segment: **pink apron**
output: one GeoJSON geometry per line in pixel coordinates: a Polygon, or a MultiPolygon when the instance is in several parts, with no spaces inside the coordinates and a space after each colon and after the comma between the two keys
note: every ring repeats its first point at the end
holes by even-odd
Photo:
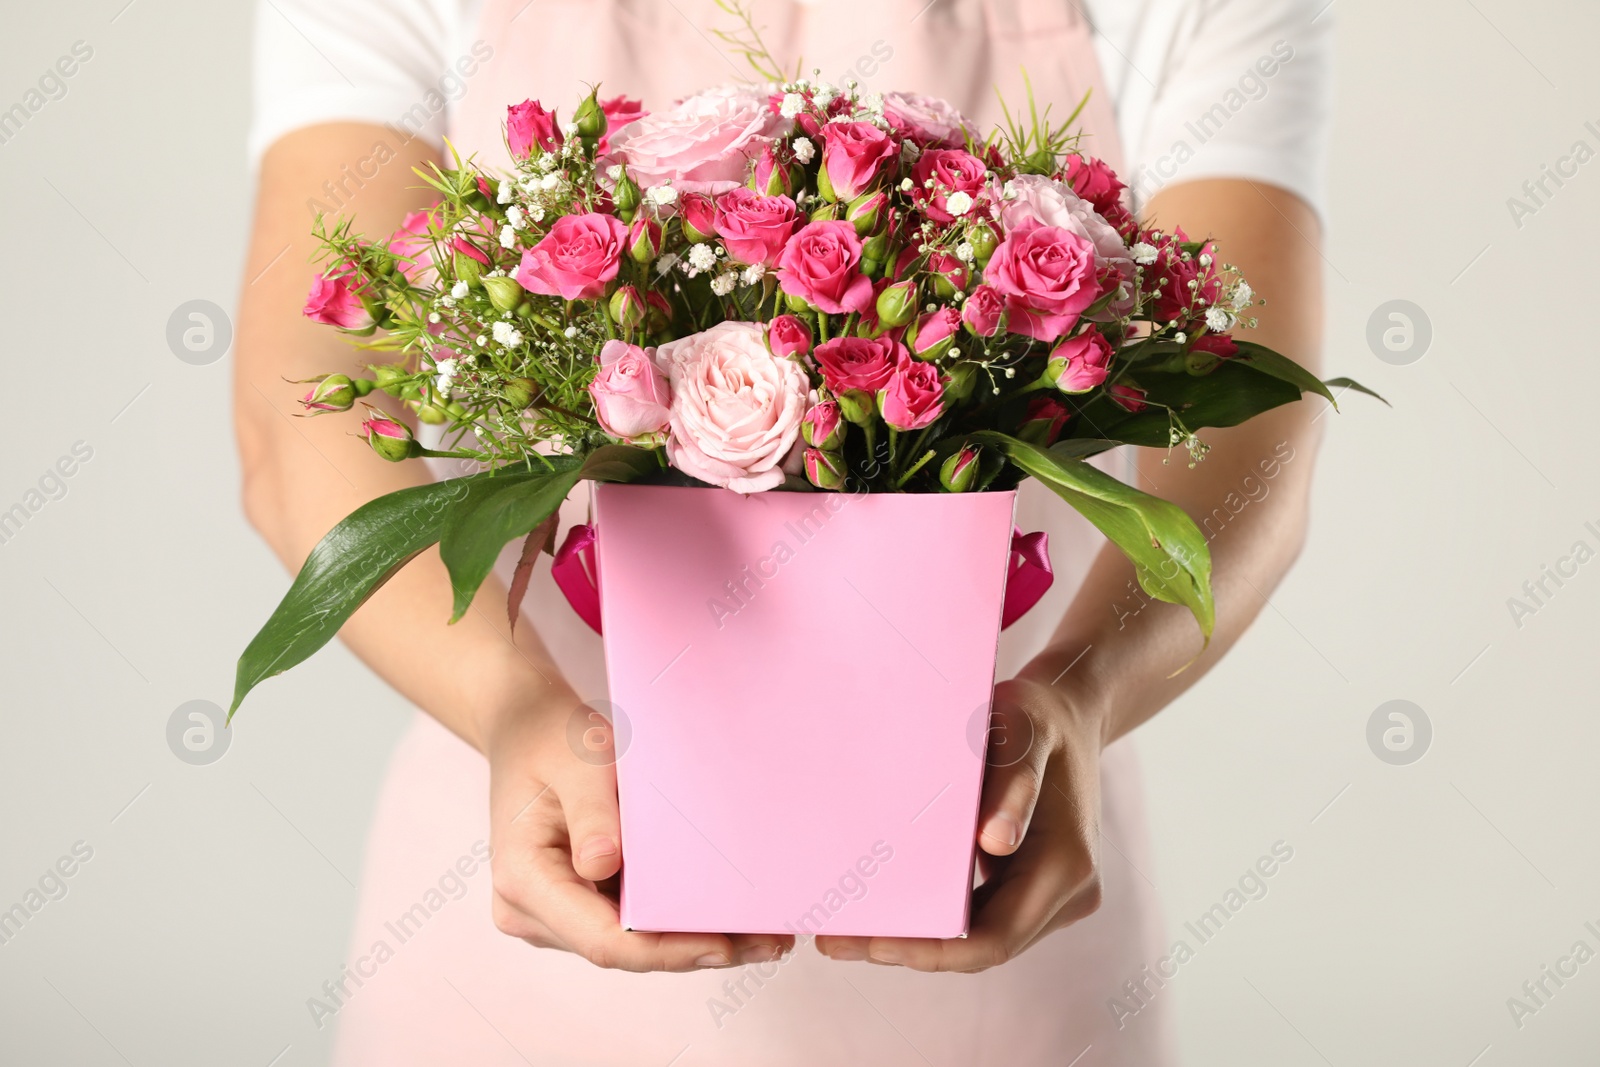
{"type": "MultiPolygon", "coordinates": [[[[1041,942],[1015,962],[979,975],[925,975],[896,968],[830,962],[806,947],[785,963],[679,975],[606,972],[565,953],[537,950],[497,932],[490,919],[488,870],[469,878],[464,896],[427,909],[425,899],[444,873],[487,837],[487,770],[481,758],[421,712],[395,756],[375,814],[349,962],[386,956],[325,1023],[339,1026],[335,1063],[343,1067],[546,1064],[779,1067],[825,1064],[1163,1067],[1172,1062],[1166,1019],[1170,989],[1133,1001],[1123,988],[1170,951],[1154,894],[1136,755],[1127,741],[1111,746],[1102,757],[1104,906],[1094,916],[1041,942]],[[395,922],[421,901],[430,917],[398,944],[395,922]]],[[[1027,105],[1020,70],[1026,68],[1040,105],[1062,119],[1093,86],[1083,117],[1086,150],[1120,166],[1121,150],[1087,24],[1073,0],[757,0],[754,7],[768,43],[787,65],[797,54],[833,82],[851,75],[873,90],[901,89],[945,97],[985,129],[1001,121],[996,84],[1012,109],[1027,105]]],[[[452,115],[450,138],[460,151],[496,168],[506,163],[500,127],[507,105],[536,97],[567,116],[590,82],[657,108],[702,88],[748,77],[748,68],[709,31],[731,23],[712,0],[486,0],[476,36],[495,49],[452,115]]],[[[1039,605],[1003,635],[1000,676],[1014,674],[1047,640],[1104,540],[1049,492],[1029,482],[1019,498],[1019,525],[1049,531],[1057,582],[1039,605]]],[[[588,699],[605,695],[601,642],[568,607],[541,561],[524,608],[574,688],[588,699]]],[[[581,489],[563,506],[563,524],[585,521],[589,501],[581,489]]]]}

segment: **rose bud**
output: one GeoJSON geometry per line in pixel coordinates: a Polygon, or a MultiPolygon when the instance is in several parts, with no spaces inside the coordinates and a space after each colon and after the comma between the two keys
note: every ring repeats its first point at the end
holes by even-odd
{"type": "Polygon", "coordinates": [[[625,168],[617,181],[612,194],[617,216],[625,222],[631,223],[634,219],[641,200],[641,192],[639,186],[629,177],[625,168]]]}
{"type": "Polygon", "coordinates": [[[964,303],[962,310],[962,321],[966,329],[977,338],[984,339],[992,337],[1003,331],[1006,317],[1005,299],[997,290],[987,285],[979,285],[964,303]]]}
{"type": "Polygon", "coordinates": [[[882,191],[868,192],[850,202],[847,208],[845,218],[855,226],[858,235],[865,237],[880,228],[888,203],[888,196],[882,191]]]}
{"type": "Polygon", "coordinates": [[[1195,339],[1185,357],[1185,369],[1190,375],[1199,376],[1209,374],[1223,361],[1236,355],[1240,349],[1229,334],[1206,334],[1195,339]]]}
{"type": "Polygon", "coordinates": [[[838,452],[842,447],[846,432],[846,425],[839,404],[835,401],[824,401],[812,406],[803,417],[801,425],[802,436],[808,445],[829,452],[838,452]]]}
{"type": "MultiPolygon", "coordinates": [[[[314,388],[305,395],[301,402],[309,415],[348,411],[353,405],[358,394],[352,380],[344,374],[330,374],[317,381],[314,388]]],[[[368,382],[369,391],[372,383],[368,382]]]]}
{"type": "Polygon", "coordinates": [[[876,405],[873,397],[861,390],[850,389],[838,394],[836,399],[845,420],[852,424],[864,427],[868,425],[876,415],[876,405]]]}
{"type": "Polygon", "coordinates": [[[609,302],[608,309],[614,322],[628,330],[636,329],[645,321],[647,310],[645,303],[638,290],[632,286],[623,286],[614,293],[609,302]]]}
{"type": "Polygon", "coordinates": [[[633,220],[628,236],[630,258],[641,264],[648,264],[654,260],[659,253],[662,243],[662,228],[659,222],[646,216],[639,216],[633,220]]]}
{"type": "Polygon", "coordinates": [[[751,189],[766,196],[792,195],[795,187],[794,179],[790,168],[779,162],[773,147],[769,143],[758,160],[751,179],[751,189]]]}
{"type": "Polygon", "coordinates": [[[973,249],[975,262],[980,269],[987,265],[999,243],[999,237],[991,226],[983,222],[976,222],[969,227],[967,233],[967,241],[973,249]]]}
{"type": "Polygon", "coordinates": [[[975,483],[980,469],[980,450],[969,445],[963,447],[945,460],[940,469],[939,479],[941,486],[949,492],[958,493],[969,491],[975,483]]]}
{"type": "Polygon", "coordinates": [[[929,362],[936,361],[944,356],[952,347],[955,335],[961,324],[960,314],[953,307],[944,307],[921,317],[912,336],[907,341],[908,348],[915,358],[929,362]]]}
{"type": "Polygon", "coordinates": [[[440,425],[448,421],[449,415],[446,409],[440,405],[424,403],[417,406],[415,410],[419,421],[431,425],[440,425]]]}
{"type": "Polygon", "coordinates": [[[574,122],[577,128],[577,135],[585,141],[594,142],[604,136],[608,128],[608,118],[597,98],[596,89],[579,105],[574,116],[574,122]]]}
{"type": "Polygon", "coordinates": [[[1054,397],[1042,396],[1031,399],[1015,436],[1022,440],[1047,448],[1059,438],[1062,429],[1071,416],[1071,410],[1064,402],[1054,397]]]}
{"type": "Polygon", "coordinates": [[[660,333],[664,331],[671,325],[672,313],[671,305],[663,294],[650,289],[646,294],[647,313],[646,328],[649,333],[660,333]]]}
{"type": "Polygon", "coordinates": [[[504,388],[504,396],[508,405],[516,411],[522,411],[528,408],[541,392],[538,384],[531,379],[525,378],[515,378],[507,382],[504,388]]]}
{"type": "Polygon", "coordinates": [[[769,350],[777,357],[804,356],[810,352],[812,345],[812,333],[804,322],[796,316],[787,314],[776,317],[769,325],[767,332],[767,342],[769,350]]]}
{"type": "Polygon", "coordinates": [[[555,111],[545,109],[538,101],[529,100],[507,108],[506,136],[509,150],[512,156],[519,159],[528,157],[535,146],[545,151],[555,151],[561,147],[563,139],[555,111]]]}
{"type": "Polygon", "coordinates": [[[479,283],[481,276],[481,265],[476,259],[469,255],[458,252],[452,256],[452,264],[454,273],[457,279],[463,281],[469,286],[475,286],[479,283]]]}
{"type": "Polygon", "coordinates": [[[839,490],[845,483],[845,468],[842,456],[814,448],[807,448],[804,453],[804,467],[807,478],[817,488],[825,490],[839,490]]]}
{"type": "Polygon", "coordinates": [[[886,232],[881,232],[866,239],[862,244],[862,256],[860,267],[862,273],[869,277],[876,277],[880,274],[888,248],[888,236],[886,232]]]}
{"type": "Polygon", "coordinates": [[[950,299],[957,291],[965,290],[968,280],[968,273],[964,264],[954,256],[943,253],[935,252],[929,258],[928,269],[935,274],[935,291],[941,298],[950,299]]]}
{"type": "Polygon", "coordinates": [[[356,290],[353,272],[348,267],[344,272],[332,277],[319,276],[314,282],[303,309],[303,314],[314,321],[358,333],[371,333],[376,324],[372,311],[356,290]]]}
{"type": "Polygon", "coordinates": [[[493,277],[483,277],[481,282],[493,305],[498,310],[504,312],[514,312],[525,296],[525,291],[522,285],[512,277],[502,275],[493,277]]]}
{"type": "Polygon", "coordinates": [[[1113,352],[1111,346],[1097,329],[1091,327],[1083,333],[1060,342],[1051,352],[1043,376],[1045,380],[1064,393],[1079,394],[1087,392],[1102,384],[1107,378],[1113,352]]]}
{"type": "Polygon", "coordinates": [[[385,364],[383,365],[372,365],[368,368],[373,376],[375,388],[391,395],[398,395],[397,390],[401,389],[411,376],[409,371],[402,365],[396,364],[385,364]]]}
{"type": "Polygon", "coordinates": [[[1107,391],[1113,401],[1126,410],[1133,413],[1137,413],[1145,410],[1147,406],[1143,399],[1147,394],[1145,390],[1136,386],[1124,384],[1113,384],[1107,391]]]}
{"type": "Polygon", "coordinates": [[[715,234],[716,207],[712,198],[706,194],[694,193],[685,195],[680,200],[682,227],[685,239],[694,244],[704,243],[711,240],[715,234]]]}
{"type": "Polygon", "coordinates": [[[409,427],[381,413],[376,413],[362,422],[361,433],[371,447],[380,457],[393,462],[411,458],[419,448],[409,427]]]}
{"type": "Polygon", "coordinates": [[[980,373],[978,364],[963,361],[955,363],[947,368],[948,379],[946,383],[944,392],[947,399],[953,402],[964,400],[971,395],[975,387],[980,373]]]}
{"type": "Polygon", "coordinates": [[[910,322],[915,315],[917,307],[917,291],[915,283],[910,281],[902,281],[887,286],[878,296],[876,302],[876,312],[879,321],[884,328],[897,328],[910,322]]]}

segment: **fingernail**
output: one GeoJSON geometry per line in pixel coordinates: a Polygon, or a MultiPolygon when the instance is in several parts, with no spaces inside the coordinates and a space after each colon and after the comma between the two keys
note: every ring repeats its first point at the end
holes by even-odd
{"type": "Polygon", "coordinates": [[[834,960],[851,962],[864,961],[868,958],[866,951],[856,945],[838,946],[829,952],[829,957],[834,960]]]}
{"type": "Polygon", "coordinates": [[[749,964],[773,961],[781,957],[783,952],[780,947],[773,945],[750,945],[740,950],[738,956],[739,964],[749,964]]]}
{"type": "Polygon", "coordinates": [[[702,967],[724,967],[729,965],[730,960],[727,955],[720,953],[705,954],[695,960],[696,965],[702,967]]]}
{"type": "Polygon", "coordinates": [[[889,965],[898,965],[903,962],[903,958],[896,950],[882,947],[878,947],[870,950],[868,958],[870,962],[889,965]]]}
{"type": "Polygon", "coordinates": [[[985,826],[984,835],[1007,847],[1015,847],[1021,839],[1021,828],[1017,820],[1005,813],[991,818],[985,826]]]}
{"type": "Polygon", "coordinates": [[[613,839],[602,837],[597,837],[591,839],[583,845],[578,856],[579,862],[585,863],[616,854],[617,849],[613,839]]]}

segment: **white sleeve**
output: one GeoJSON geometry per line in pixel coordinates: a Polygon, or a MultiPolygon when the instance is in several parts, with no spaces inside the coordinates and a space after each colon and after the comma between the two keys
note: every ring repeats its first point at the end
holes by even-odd
{"type": "Polygon", "coordinates": [[[1301,197],[1319,213],[1323,212],[1325,156],[1332,114],[1334,15],[1328,0],[1149,0],[1136,39],[1125,39],[1115,53],[1125,69],[1115,72],[1130,174],[1128,182],[1140,204],[1166,185],[1203,178],[1241,178],[1278,186],[1301,197]]]}
{"type": "Polygon", "coordinates": [[[446,104],[454,95],[453,49],[458,38],[458,0],[257,0],[253,50],[253,115],[247,144],[252,170],[270,144],[294,129],[326,122],[352,121],[403,126],[407,132],[440,144],[445,130],[446,104]]]}

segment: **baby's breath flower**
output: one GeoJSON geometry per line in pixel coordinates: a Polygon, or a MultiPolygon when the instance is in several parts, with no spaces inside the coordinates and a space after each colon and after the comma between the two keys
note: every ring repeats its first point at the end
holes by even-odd
{"type": "Polygon", "coordinates": [[[1132,254],[1136,263],[1142,265],[1149,265],[1154,263],[1158,256],[1158,249],[1154,246],[1142,241],[1135,244],[1132,248],[1132,254]]]}
{"type": "Polygon", "coordinates": [[[1225,332],[1233,326],[1233,316],[1226,310],[1220,307],[1213,306],[1207,310],[1205,317],[1207,328],[1214,332],[1225,332]]]}
{"type": "Polygon", "coordinates": [[[492,330],[495,341],[499,344],[508,348],[515,348],[523,342],[523,335],[508,322],[502,321],[494,323],[492,330]]]}
{"type": "Polygon", "coordinates": [[[507,208],[505,213],[508,223],[513,229],[518,230],[522,229],[525,224],[525,216],[523,210],[518,206],[514,204],[507,208]]]}
{"type": "Polygon", "coordinates": [[[765,276],[766,270],[764,265],[759,263],[748,266],[741,275],[742,284],[748,286],[756,284],[765,276]]]}
{"type": "Polygon", "coordinates": [[[960,217],[968,213],[973,205],[973,198],[966,191],[958,190],[950,194],[946,199],[946,209],[951,216],[960,217]]]}
{"type": "Polygon", "coordinates": [[[796,160],[802,164],[808,164],[815,158],[815,145],[808,137],[798,137],[792,142],[792,147],[796,160]]]}
{"type": "Polygon", "coordinates": [[[661,184],[649,188],[646,193],[647,198],[652,202],[660,206],[670,205],[676,201],[678,196],[677,190],[669,184],[661,184]]]}
{"type": "Polygon", "coordinates": [[[450,294],[452,298],[458,300],[468,296],[469,287],[465,281],[461,280],[457,280],[452,287],[450,294]]]}
{"type": "Polygon", "coordinates": [[[503,205],[511,203],[516,189],[511,181],[502,181],[499,186],[497,193],[496,200],[498,204],[503,205]]]}
{"type": "Polygon", "coordinates": [[[692,246],[688,254],[688,263],[697,270],[708,270],[716,264],[715,253],[709,244],[698,244],[692,246]]]}
{"type": "Polygon", "coordinates": [[[790,92],[785,94],[780,106],[780,114],[783,118],[793,119],[805,108],[805,99],[800,93],[790,92]]]}
{"type": "Polygon", "coordinates": [[[568,326],[563,333],[564,337],[570,340],[576,338],[579,332],[577,326],[568,326]]]}
{"type": "Polygon", "coordinates": [[[655,263],[655,269],[658,276],[665,276],[677,263],[680,257],[675,253],[668,252],[660,256],[655,263]]]}
{"type": "Polygon", "coordinates": [[[499,237],[499,243],[503,248],[510,249],[515,246],[516,236],[515,229],[508,224],[502,227],[499,237]]]}
{"type": "Polygon", "coordinates": [[[711,281],[711,291],[718,296],[728,296],[736,286],[738,279],[737,272],[729,271],[718,275],[711,281]]]}

